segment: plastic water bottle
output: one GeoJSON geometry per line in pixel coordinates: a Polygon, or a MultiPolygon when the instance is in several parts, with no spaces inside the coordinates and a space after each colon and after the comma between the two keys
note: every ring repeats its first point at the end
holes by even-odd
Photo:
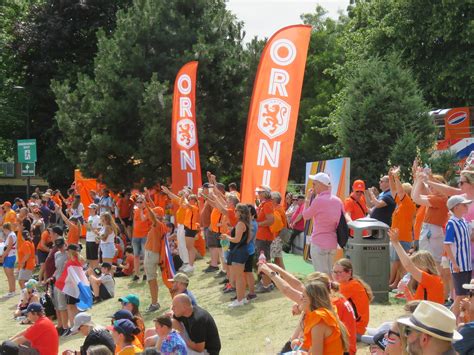
{"type": "Polygon", "coordinates": [[[267,263],[267,260],[265,254],[263,250],[262,251],[261,249],[260,254],[258,258],[258,265],[267,263]]]}
{"type": "Polygon", "coordinates": [[[411,278],[411,273],[406,273],[401,280],[400,283],[407,285],[411,278]]]}

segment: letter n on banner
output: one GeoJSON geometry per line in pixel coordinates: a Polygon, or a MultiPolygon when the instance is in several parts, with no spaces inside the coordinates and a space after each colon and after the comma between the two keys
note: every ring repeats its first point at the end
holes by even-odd
{"type": "Polygon", "coordinates": [[[171,141],[172,167],[172,190],[176,193],[185,186],[190,186],[195,193],[202,184],[197,131],[196,125],[195,102],[196,75],[198,62],[194,61],[186,64],[181,68],[177,75],[174,87],[172,117],[171,141]]]}
{"type": "Polygon", "coordinates": [[[298,116],[300,98],[311,31],[311,26],[303,25],[295,25],[281,29],[272,36],[264,48],[256,75],[248,118],[244,152],[241,187],[242,202],[249,203],[254,201],[254,191],[257,186],[264,185],[270,186],[272,190],[280,191],[283,197],[286,190],[298,116]]]}

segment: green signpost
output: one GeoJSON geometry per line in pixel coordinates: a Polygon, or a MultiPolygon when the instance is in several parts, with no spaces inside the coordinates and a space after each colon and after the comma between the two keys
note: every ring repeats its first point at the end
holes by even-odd
{"type": "Polygon", "coordinates": [[[35,163],[21,163],[21,176],[25,176],[27,177],[31,176],[35,176],[35,163]]]}
{"type": "Polygon", "coordinates": [[[21,140],[17,140],[18,157],[18,162],[21,163],[34,163],[37,161],[36,140],[37,139],[25,139],[21,140]]]}

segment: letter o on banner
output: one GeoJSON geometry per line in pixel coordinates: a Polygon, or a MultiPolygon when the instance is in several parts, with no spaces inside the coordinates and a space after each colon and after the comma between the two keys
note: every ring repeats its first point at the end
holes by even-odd
{"type": "Polygon", "coordinates": [[[274,42],[271,46],[270,50],[270,54],[272,61],[281,66],[286,66],[292,63],[296,57],[297,51],[295,45],[290,40],[286,39],[281,39],[274,42]],[[283,57],[278,53],[281,48],[285,48],[288,52],[286,56],[283,57]]]}
{"type": "Polygon", "coordinates": [[[177,82],[178,89],[180,93],[186,95],[190,93],[192,88],[192,84],[190,76],[186,74],[182,74],[178,79],[178,84],[177,82]]]}

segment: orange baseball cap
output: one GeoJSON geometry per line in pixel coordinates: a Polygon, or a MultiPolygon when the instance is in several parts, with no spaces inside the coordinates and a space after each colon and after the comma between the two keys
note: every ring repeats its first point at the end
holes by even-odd
{"type": "Polygon", "coordinates": [[[6,206],[11,207],[11,202],[7,201],[6,200],[3,204],[3,206],[6,206]]]}
{"type": "Polygon", "coordinates": [[[153,208],[153,212],[159,217],[164,217],[164,211],[162,207],[156,206],[158,207],[153,208]]]}
{"type": "Polygon", "coordinates": [[[353,191],[365,191],[365,184],[363,180],[355,180],[352,187],[353,191]]]}

